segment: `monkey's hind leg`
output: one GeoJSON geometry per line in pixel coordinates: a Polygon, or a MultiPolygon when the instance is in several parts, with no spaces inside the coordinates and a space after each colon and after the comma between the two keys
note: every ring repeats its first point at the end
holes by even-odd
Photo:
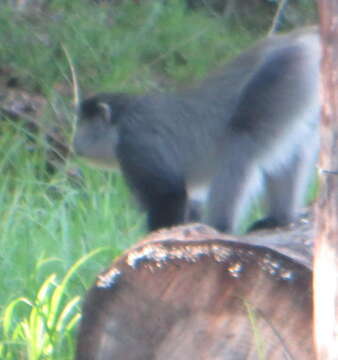
{"type": "Polygon", "coordinates": [[[309,181],[313,172],[318,146],[318,137],[314,135],[312,141],[308,139],[305,145],[298,146],[296,153],[289,163],[274,173],[267,173],[266,178],[266,182],[268,209],[267,217],[257,221],[250,227],[250,231],[266,228],[274,228],[280,226],[285,226],[297,218],[300,214],[300,210],[304,204],[308,187],[309,181]]]}
{"type": "Polygon", "coordinates": [[[211,186],[208,201],[208,224],[223,232],[228,232],[232,233],[237,230],[240,221],[248,206],[252,196],[260,188],[261,182],[260,174],[252,159],[247,155],[251,152],[246,150],[244,146],[242,153],[238,148],[235,152],[236,146],[241,148],[241,142],[234,140],[232,145],[233,153],[225,159],[211,186]]]}

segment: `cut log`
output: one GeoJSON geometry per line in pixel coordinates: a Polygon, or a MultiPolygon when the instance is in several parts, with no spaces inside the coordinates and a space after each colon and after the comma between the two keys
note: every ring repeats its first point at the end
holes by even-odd
{"type": "Polygon", "coordinates": [[[201,224],[193,224],[155,232],[146,238],[115,261],[107,271],[98,276],[95,284],[88,293],[79,330],[76,360],[146,360],[253,359],[289,359],[305,360],[315,359],[312,338],[312,272],[308,267],[272,249],[263,246],[239,242],[238,238],[225,235],[201,224]]]}

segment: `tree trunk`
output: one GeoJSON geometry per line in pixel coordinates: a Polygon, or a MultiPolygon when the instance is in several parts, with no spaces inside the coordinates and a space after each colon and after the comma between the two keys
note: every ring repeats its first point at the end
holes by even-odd
{"type": "Polygon", "coordinates": [[[322,74],[322,110],[321,133],[321,150],[319,163],[321,188],[320,197],[316,208],[315,225],[316,229],[314,263],[314,309],[316,350],[318,359],[333,360],[338,358],[338,234],[338,0],[318,0],[321,34],[323,50],[323,56],[321,68],[322,74]]]}

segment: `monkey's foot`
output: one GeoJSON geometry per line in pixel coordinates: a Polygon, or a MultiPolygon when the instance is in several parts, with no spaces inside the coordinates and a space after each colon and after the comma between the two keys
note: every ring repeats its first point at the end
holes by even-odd
{"type": "Polygon", "coordinates": [[[250,228],[249,226],[248,232],[266,229],[270,229],[280,227],[285,226],[292,222],[292,220],[287,221],[289,220],[281,221],[279,218],[278,220],[272,217],[267,217],[254,222],[253,224],[250,228]]]}

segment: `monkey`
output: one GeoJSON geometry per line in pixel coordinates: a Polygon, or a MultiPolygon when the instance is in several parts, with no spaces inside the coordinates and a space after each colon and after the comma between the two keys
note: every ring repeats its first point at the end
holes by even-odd
{"type": "Polygon", "coordinates": [[[321,50],[317,27],[309,27],[282,34],[276,34],[261,40],[225,65],[223,69],[203,80],[199,85],[178,91],[140,94],[114,93],[100,93],[84,99],[79,106],[77,127],[75,132],[73,144],[75,154],[104,167],[120,169],[128,185],[146,212],[149,231],[191,221],[201,221],[223,232],[236,232],[253,195],[264,188],[266,194],[267,216],[253,224],[252,229],[282,226],[294,220],[303,204],[306,188],[312,173],[318,150],[318,127],[320,111],[319,85],[321,50]]]}

